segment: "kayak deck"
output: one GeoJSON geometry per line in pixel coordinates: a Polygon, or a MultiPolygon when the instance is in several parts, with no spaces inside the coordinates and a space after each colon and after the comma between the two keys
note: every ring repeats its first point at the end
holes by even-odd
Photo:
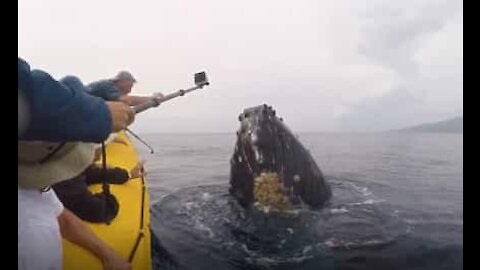
{"type": "MultiPolygon", "coordinates": [[[[117,198],[119,205],[119,212],[117,216],[109,225],[103,224],[96,224],[85,222],[89,228],[90,227],[94,233],[122,256],[127,259],[132,257],[132,261],[133,269],[144,270],[150,270],[152,266],[151,258],[150,233],[149,227],[150,225],[149,198],[144,178],[133,179],[122,185],[118,185],[110,184],[110,192],[117,198]]],[[[125,133],[121,132],[118,137],[125,143],[114,141],[106,144],[107,164],[111,166],[120,167],[129,171],[139,162],[139,158],[134,146],[125,133]]],[[[70,270],[91,269],[103,269],[102,262],[90,252],[80,247],[75,245],[64,239],[63,242],[63,261],[64,269],[70,270]]],[[[94,193],[101,192],[101,185],[98,184],[88,187],[94,193]]]]}

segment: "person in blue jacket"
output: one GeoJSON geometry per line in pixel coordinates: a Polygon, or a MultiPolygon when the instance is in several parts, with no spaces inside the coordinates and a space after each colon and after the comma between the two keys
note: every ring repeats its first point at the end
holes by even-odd
{"type": "MultiPolygon", "coordinates": [[[[133,122],[134,118],[134,112],[129,106],[120,102],[106,102],[100,98],[93,97],[83,90],[81,84],[77,86],[68,85],[55,80],[48,73],[38,70],[31,70],[27,62],[19,57],[18,62],[19,133],[18,131],[19,155],[28,156],[34,155],[37,151],[29,147],[21,149],[21,145],[27,143],[40,148],[46,154],[47,158],[56,159],[55,154],[59,155],[61,151],[56,152],[65,142],[76,141],[97,143],[107,139],[110,133],[120,131],[133,122]],[[52,147],[51,143],[56,143],[58,147],[52,147]]],[[[112,270],[131,270],[132,266],[129,262],[99,238],[75,215],[63,206],[52,189],[40,189],[20,187],[19,177],[18,198],[18,264],[19,270],[42,269],[62,269],[62,237],[90,251],[100,259],[105,269],[112,270]]],[[[42,160],[32,165],[43,167],[42,160]]],[[[31,179],[39,176],[31,174],[31,179]]]]}

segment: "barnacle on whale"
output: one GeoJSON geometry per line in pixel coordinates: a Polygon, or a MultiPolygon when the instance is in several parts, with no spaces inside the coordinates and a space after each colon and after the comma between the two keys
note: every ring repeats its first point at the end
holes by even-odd
{"type": "Polygon", "coordinates": [[[265,207],[269,207],[278,210],[286,210],[291,208],[290,201],[286,195],[284,187],[280,181],[277,173],[273,172],[266,173],[262,173],[254,179],[254,199],[256,206],[261,208],[265,207]]]}

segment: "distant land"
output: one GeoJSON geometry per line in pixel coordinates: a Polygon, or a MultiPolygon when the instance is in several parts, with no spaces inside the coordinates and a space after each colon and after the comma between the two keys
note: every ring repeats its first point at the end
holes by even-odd
{"type": "Polygon", "coordinates": [[[411,132],[434,133],[463,133],[463,116],[457,117],[441,121],[436,122],[426,123],[414,126],[402,128],[403,129],[391,130],[394,132],[411,132]]]}

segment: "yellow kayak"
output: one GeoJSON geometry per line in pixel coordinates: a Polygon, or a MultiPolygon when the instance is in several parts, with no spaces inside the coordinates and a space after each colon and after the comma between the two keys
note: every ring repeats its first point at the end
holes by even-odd
{"type": "MultiPolygon", "coordinates": [[[[149,197],[146,187],[145,179],[137,178],[139,179],[133,179],[122,185],[110,184],[110,191],[117,199],[119,203],[119,212],[117,216],[109,225],[101,224],[86,223],[96,234],[100,238],[125,258],[130,259],[135,270],[151,270],[152,266],[151,256],[150,235],[150,229],[149,197]]],[[[133,144],[123,131],[118,137],[125,142],[124,143],[113,141],[106,145],[107,160],[107,164],[125,169],[129,171],[139,162],[139,158],[133,144]]],[[[77,269],[82,270],[87,269],[92,270],[99,269],[103,269],[102,262],[90,252],[71,243],[64,239],[63,242],[64,269],[69,270],[77,269]]],[[[95,185],[90,187],[91,192],[97,193],[101,191],[101,185],[95,185]]]]}

